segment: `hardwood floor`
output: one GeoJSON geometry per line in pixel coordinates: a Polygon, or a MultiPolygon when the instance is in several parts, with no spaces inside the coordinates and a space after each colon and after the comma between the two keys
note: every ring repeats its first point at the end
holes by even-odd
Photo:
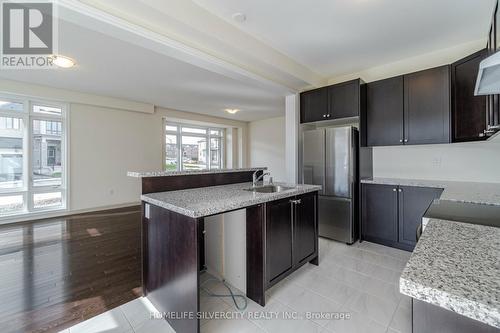
{"type": "Polygon", "coordinates": [[[0,226],[0,329],[1,333],[20,332],[57,332],[141,296],[141,250],[140,206],[127,208],[0,226]]]}

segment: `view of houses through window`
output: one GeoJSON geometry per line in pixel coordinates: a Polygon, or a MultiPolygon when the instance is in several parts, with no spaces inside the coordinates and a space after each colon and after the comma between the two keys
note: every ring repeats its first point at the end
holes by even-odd
{"type": "Polygon", "coordinates": [[[49,105],[28,100],[0,96],[0,214],[15,214],[61,208],[65,208],[65,166],[64,159],[65,155],[64,130],[65,112],[63,106],[49,105]]]}
{"type": "Polygon", "coordinates": [[[182,170],[192,170],[215,169],[223,168],[223,155],[224,129],[186,125],[187,124],[165,123],[165,170],[169,171],[182,170]]]}

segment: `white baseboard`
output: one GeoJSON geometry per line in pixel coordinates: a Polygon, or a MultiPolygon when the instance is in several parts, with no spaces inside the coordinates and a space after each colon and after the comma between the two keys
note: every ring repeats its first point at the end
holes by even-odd
{"type": "Polygon", "coordinates": [[[105,211],[106,210],[122,208],[134,206],[138,206],[141,204],[139,200],[138,202],[134,202],[112,205],[103,206],[83,209],[75,210],[61,210],[44,212],[34,213],[29,213],[20,215],[10,216],[0,220],[0,225],[15,223],[37,220],[49,218],[61,217],[66,216],[86,213],[93,212],[105,211]]]}

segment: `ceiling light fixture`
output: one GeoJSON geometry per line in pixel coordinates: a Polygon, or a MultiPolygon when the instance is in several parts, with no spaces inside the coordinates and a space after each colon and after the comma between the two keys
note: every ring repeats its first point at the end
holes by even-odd
{"type": "Polygon", "coordinates": [[[75,61],[72,59],[68,57],[60,55],[54,55],[53,54],[52,59],[53,64],[59,67],[64,68],[70,68],[74,66],[75,65],[75,61]]]}
{"type": "Polygon", "coordinates": [[[239,109],[231,109],[227,108],[226,110],[225,108],[225,111],[231,114],[234,114],[240,111],[239,109]]]}
{"type": "Polygon", "coordinates": [[[242,22],[246,21],[246,15],[242,13],[237,12],[232,15],[233,20],[234,20],[239,23],[244,23],[242,22]]]}

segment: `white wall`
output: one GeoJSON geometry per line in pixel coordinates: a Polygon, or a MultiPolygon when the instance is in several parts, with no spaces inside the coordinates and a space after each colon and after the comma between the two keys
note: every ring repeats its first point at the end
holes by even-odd
{"type": "Polygon", "coordinates": [[[492,140],[494,141],[455,144],[390,147],[376,147],[373,154],[374,176],[379,177],[388,177],[466,181],[489,182],[500,182],[500,135],[492,140]]]}
{"type": "Polygon", "coordinates": [[[161,108],[155,109],[155,114],[148,114],[80,104],[72,104],[70,112],[70,194],[70,209],[75,211],[104,207],[115,206],[140,202],[140,179],[126,177],[127,171],[153,171],[162,169],[163,161],[162,145],[163,141],[163,118],[184,122],[221,126],[240,127],[246,131],[246,123],[191,113],[161,108]]]}
{"type": "Polygon", "coordinates": [[[78,210],[132,203],[138,203],[140,189],[138,180],[125,176],[128,170],[159,170],[162,165],[162,125],[155,116],[146,114],[72,103],[70,111],[70,206],[71,210],[78,210]]]}
{"type": "Polygon", "coordinates": [[[285,156],[285,117],[279,117],[250,122],[248,128],[248,136],[249,166],[258,167],[267,166],[272,176],[275,181],[286,181],[287,177],[286,173],[285,156]]]}

